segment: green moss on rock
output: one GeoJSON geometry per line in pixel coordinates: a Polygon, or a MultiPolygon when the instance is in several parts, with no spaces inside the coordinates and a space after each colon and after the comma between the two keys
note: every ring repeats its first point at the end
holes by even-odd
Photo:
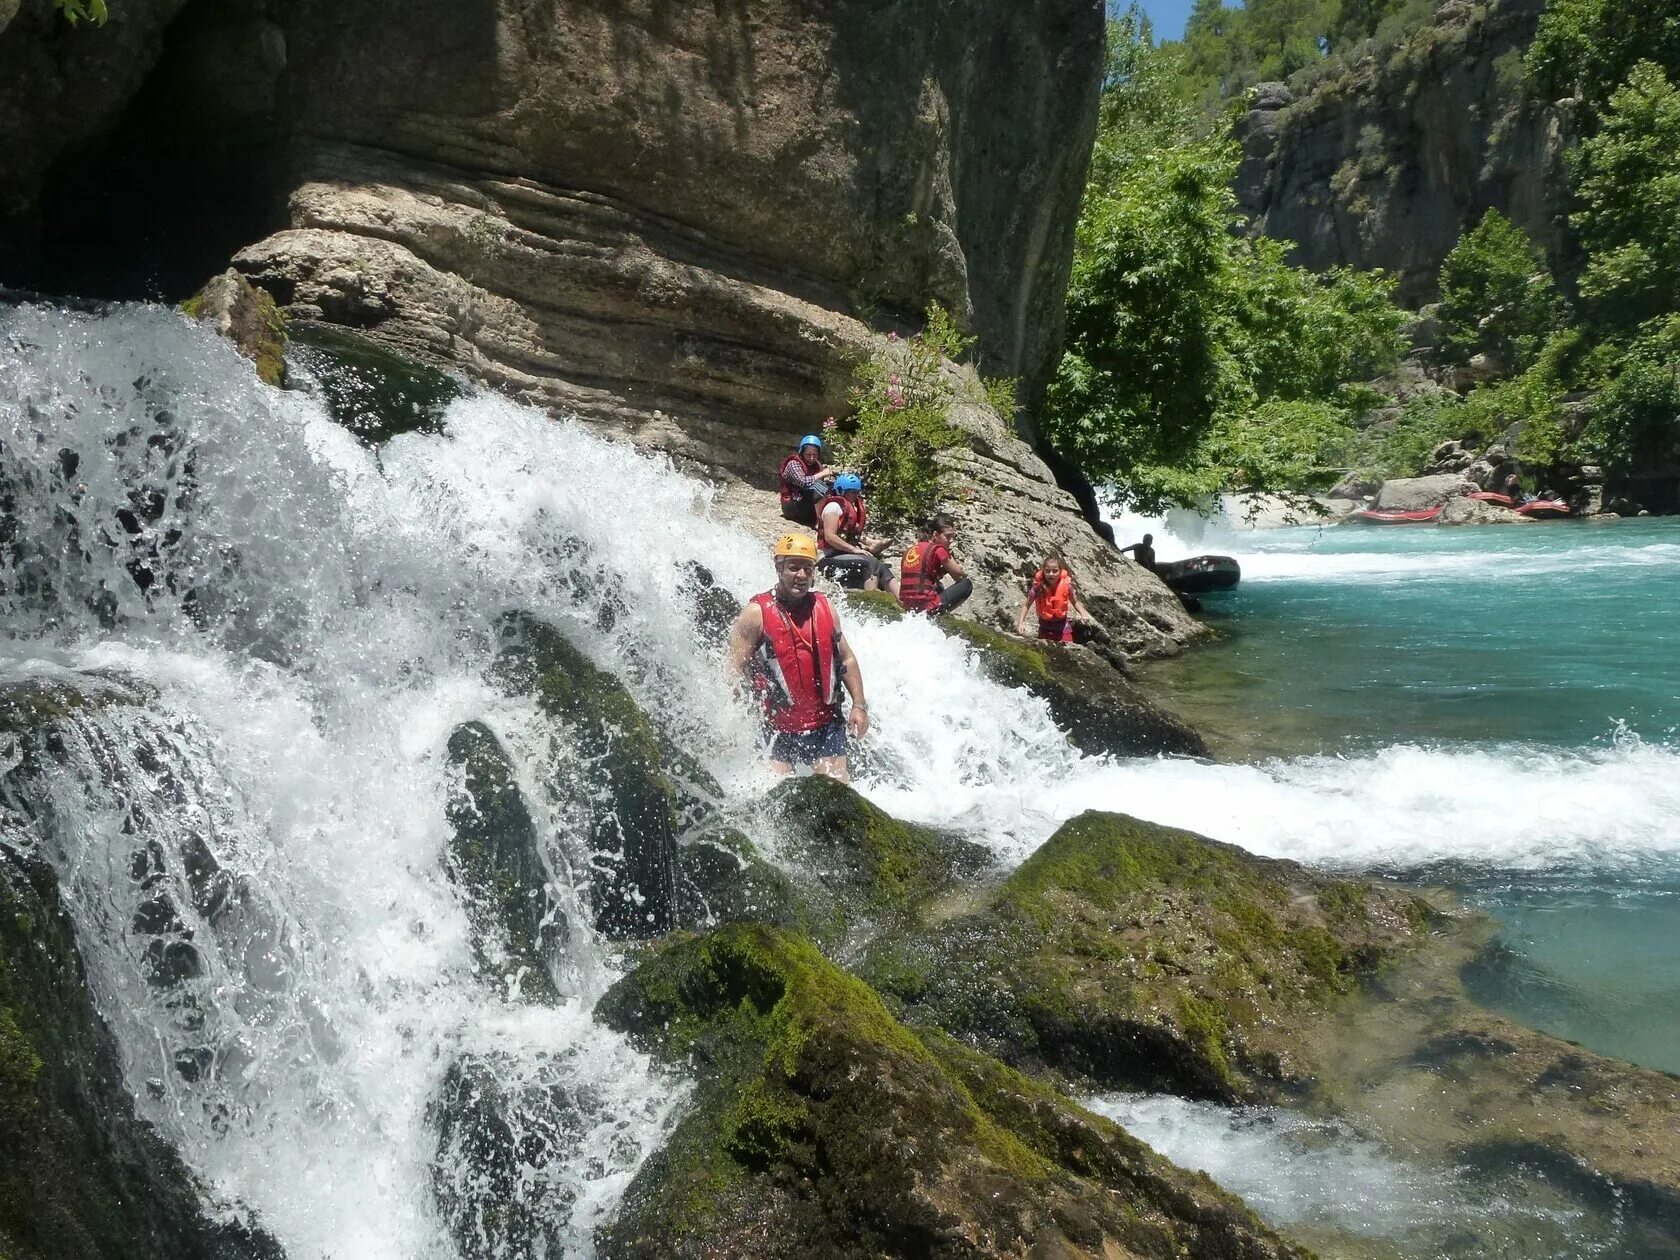
{"type": "Polygon", "coordinates": [[[99,1260],[114,1256],[168,1256],[191,1260],[267,1259],[281,1254],[273,1241],[235,1226],[211,1223],[200,1208],[201,1190],[177,1157],[137,1115],[125,1089],[115,1043],[93,1007],[70,925],[60,906],[56,877],[40,859],[0,841],[0,1254],[11,1260],[99,1260]]]}
{"type": "Polygon", "coordinates": [[[690,1064],[697,1074],[694,1099],[665,1149],[643,1166],[601,1243],[604,1256],[622,1260],[683,1256],[1141,1256],[1271,1257],[1297,1254],[1210,1183],[1154,1157],[1115,1128],[996,1063],[941,1038],[931,1042],[899,1023],[866,985],[827,962],[809,942],[778,929],[740,923],[704,937],[675,937],[606,994],[596,1014],[666,1062],[690,1064]]]}
{"type": "Polygon", "coordinates": [[[961,878],[973,876],[990,864],[985,849],[940,831],[896,820],[846,785],[822,775],[793,777],[776,786],[766,801],[765,816],[780,838],[784,865],[837,899],[846,917],[854,921],[903,918],[961,878]]]}
{"type": "Polygon", "coordinates": [[[229,269],[211,280],[198,292],[181,304],[181,311],[193,320],[209,323],[217,333],[231,341],[242,355],[253,362],[259,379],[272,386],[279,386],[284,379],[286,328],[285,316],[269,294],[253,286],[236,271],[229,269]]]}
{"type": "Polygon", "coordinates": [[[845,921],[835,900],[800,888],[782,869],[765,860],[745,834],[733,828],[713,827],[680,841],[677,852],[677,922],[681,928],[704,929],[735,922],[753,921],[794,929],[830,947],[844,935],[845,921]]]}
{"type": "Polygon", "coordinates": [[[1410,894],[1331,880],[1291,863],[1266,860],[1193,834],[1118,815],[1089,812],[1066,823],[1003,884],[985,907],[942,925],[887,937],[873,944],[861,972],[920,1021],[931,1022],[1028,1068],[1053,1067],[1111,1086],[1170,1090],[1191,1096],[1231,1100],[1310,1091],[1316,1078],[1290,1029],[1322,1012],[1419,937],[1410,894]]]}

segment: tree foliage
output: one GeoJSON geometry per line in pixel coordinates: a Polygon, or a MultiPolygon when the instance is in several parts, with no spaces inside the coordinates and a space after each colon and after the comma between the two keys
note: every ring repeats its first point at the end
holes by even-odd
{"type": "Polygon", "coordinates": [[[106,0],[54,0],[56,7],[73,26],[83,20],[88,20],[97,25],[103,25],[109,17],[106,0]]]}
{"type": "Polygon", "coordinates": [[[1630,71],[1627,82],[1611,96],[1597,133],[1584,140],[1577,155],[1574,172],[1580,209],[1572,218],[1588,257],[1580,288],[1596,319],[1613,326],[1630,327],[1675,309],[1680,302],[1680,93],[1657,64],[1640,61],[1630,71]]]}
{"type": "Polygon", "coordinates": [[[1176,89],[1184,52],[1151,47],[1147,26],[1134,11],[1110,26],[1109,66],[1096,153],[1078,227],[1063,356],[1045,403],[1044,432],[1067,459],[1145,509],[1187,501],[1228,486],[1271,488],[1327,464],[1325,430],[1332,412],[1345,440],[1351,433],[1346,383],[1382,372],[1398,358],[1401,316],[1382,277],[1341,270],[1320,276],[1287,265],[1284,245],[1246,239],[1230,190],[1238,155],[1230,140],[1198,132],[1198,116],[1176,89]]]}
{"type": "Polygon", "coordinates": [[[1653,61],[1671,75],[1680,73],[1680,7],[1655,0],[1553,0],[1543,14],[1525,60],[1528,79],[1547,98],[1579,96],[1585,105],[1588,124],[1626,80],[1635,64],[1643,60],[1653,61]]]}
{"type": "Polygon", "coordinates": [[[1444,260],[1440,274],[1441,303],[1439,309],[1444,356],[1448,362],[1464,362],[1480,353],[1510,370],[1526,370],[1549,335],[1563,324],[1567,314],[1552,276],[1530,238],[1497,210],[1489,210],[1478,225],[1464,234],[1444,260]]]}

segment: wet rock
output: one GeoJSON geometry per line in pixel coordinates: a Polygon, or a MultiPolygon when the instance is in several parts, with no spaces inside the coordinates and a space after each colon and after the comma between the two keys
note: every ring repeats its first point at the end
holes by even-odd
{"type": "Polygon", "coordinates": [[[937,1260],[1015,1256],[1105,1257],[1281,1257],[1301,1254],[1204,1178],[1177,1169],[1114,1126],[1003,1066],[933,1033],[922,1036],[895,1021],[868,987],[826,962],[808,942],[775,928],[745,924],[669,943],[606,994],[596,1015],[666,1062],[691,1065],[697,1077],[693,1102],[664,1149],[645,1163],[599,1243],[609,1260],[696,1256],[919,1256],[937,1260]]]}
{"type": "MultiPolygon", "coordinates": [[[[1003,686],[1022,687],[1047,701],[1053,718],[1083,752],[1127,756],[1164,754],[1207,756],[1206,741],[1185,722],[1158,706],[1133,687],[1110,661],[1090,648],[1075,644],[1052,644],[1004,634],[960,617],[933,618],[933,624],[975,648],[985,674],[1003,686]]],[[[848,604],[891,620],[905,614],[894,598],[883,593],[856,592],[847,594],[848,604]]]]}
{"type": "Polygon", "coordinates": [[[334,420],[361,438],[376,445],[405,432],[440,432],[448,405],[466,392],[466,386],[454,377],[429,365],[396,353],[376,341],[338,327],[316,324],[297,324],[288,329],[287,360],[295,369],[286,383],[318,393],[334,420]]]}
{"type": "Polygon", "coordinates": [[[930,1022],[1025,1069],[1053,1068],[1114,1088],[1140,1088],[1222,1100],[1306,1094],[1315,1087],[1315,1065],[1300,1054],[1294,1029],[1317,1018],[1426,934],[1433,915],[1428,904],[1406,893],[1326,878],[1292,863],[1257,858],[1238,848],[1116,814],[1088,812],[1065,824],[978,909],[938,925],[880,939],[871,947],[860,972],[919,1022],[930,1022]]]}
{"type": "Polygon", "coordinates": [[[730,628],[743,606],[727,589],[717,585],[711,571],[697,562],[689,561],[684,566],[686,575],[685,590],[692,601],[695,621],[702,642],[713,648],[721,647],[727,640],[730,628]]]}
{"type": "Polygon", "coordinates": [[[504,686],[534,694],[541,709],[564,728],[567,747],[557,749],[551,768],[550,787],[565,809],[580,820],[591,861],[589,899],[597,929],[611,940],[655,936],[672,927],[675,901],[675,840],[678,829],[676,789],[666,771],[666,754],[655,728],[618,680],[596,666],[559,631],[525,614],[512,612],[504,620],[497,669],[504,686]]]}
{"type": "Polygon", "coordinates": [[[587,1099],[577,1086],[554,1081],[524,1081],[511,1061],[493,1056],[466,1055],[451,1065],[429,1117],[438,1134],[438,1149],[432,1165],[431,1186],[439,1211],[464,1260],[504,1260],[509,1257],[565,1255],[563,1232],[576,1194],[545,1174],[571,1157],[589,1126],[587,1099]]]}
{"type": "Polygon", "coordinates": [[[851,926],[904,919],[939,894],[991,866],[988,850],[955,836],[894,819],[846,785],[821,775],[791,777],[771,791],[762,808],[765,821],[778,837],[778,855],[801,885],[813,885],[834,899],[845,922],[851,926]]]}
{"type": "Polygon", "coordinates": [[[707,929],[728,923],[750,921],[792,928],[828,945],[840,939],[845,925],[836,905],[816,906],[781,868],[765,860],[747,836],[732,828],[716,827],[682,840],[678,846],[676,922],[680,928],[707,929]]]}
{"type": "Polygon", "coordinates": [[[166,1256],[192,1260],[280,1260],[280,1247],[255,1229],[210,1220],[202,1206],[204,1189],[151,1127],[139,1119],[125,1087],[116,1044],[91,1002],[83,964],[51,869],[38,858],[0,839],[0,1253],[12,1260],[99,1260],[113,1256],[166,1256]]]}
{"type": "Polygon", "coordinates": [[[285,318],[269,294],[253,286],[238,272],[230,268],[210,280],[195,294],[181,304],[181,310],[191,318],[207,324],[220,336],[232,342],[242,355],[254,363],[259,379],[272,386],[279,386],[284,378],[286,329],[285,318]]]}
{"type": "Polygon", "coordinates": [[[445,868],[461,892],[471,926],[474,954],[481,968],[502,993],[549,1004],[559,999],[549,967],[567,939],[567,921],[544,858],[544,843],[519,788],[506,753],[488,728],[475,721],[455,729],[448,742],[448,759],[456,775],[445,810],[453,832],[445,868]]]}

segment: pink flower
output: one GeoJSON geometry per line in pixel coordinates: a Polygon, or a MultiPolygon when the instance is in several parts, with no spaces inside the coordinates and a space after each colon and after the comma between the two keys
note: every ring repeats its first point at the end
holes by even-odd
{"type": "Polygon", "coordinates": [[[887,392],[887,397],[892,409],[901,409],[905,404],[906,400],[903,390],[896,387],[892,387],[887,392]]]}
{"type": "Polygon", "coordinates": [[[887,339],[891,342],[895,342],[899,340],[899,337],[896,331],[889,331],[887,334],[887,339]]]}
{"type": "Polygon", "coordinates": [[[834,430],[837,426],[837,422],[835,417],[829,415],[823,422],[822,428],[826,431],[834,430]]]}
{"type": "Polygon", "coordinates": [[[900,383],[900,376],[897,372],[890,375],[890,384],[897,387],[900,383]]]}

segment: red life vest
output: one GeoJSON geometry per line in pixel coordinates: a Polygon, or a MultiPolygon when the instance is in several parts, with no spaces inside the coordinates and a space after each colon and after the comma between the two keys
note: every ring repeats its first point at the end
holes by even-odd
{"type": "Polygon", "coordinates": [[[805,492],[790,483],[788,477],[790,466],[797,466],[797,470],[803,475],[808,476],[816,469],[807,463],[799,452],[795,451],[783,461],[779,468],[778,479],[781,502],[784,506],[801,498],[805,492]]]}
{"type": "Polygon", "coordinates": [[[1033,588],[1037,616],[1042,621],[1057,621],[1067,619],[1072,599],[1072,585],[1070,572],[1064,567],[1059,573],[1053,585],[1047,584],[1041,570],[1034,575],[1033,588]]]}
{"type": "Polygon", "coordinates": [[[861,498],[854,504],[842,495],[831,493],[818,502],[816,509],[818,542],[825,552],[831,549],[826,547],[823,525],[824,514],[830,505],[839,505],[843,515],[837,532],[846,541],[856,544],[863,538],[867,522],[867,507],[861,498]]]}
{"type": "Polygon", "coordinates": [[[768,685],[763,698],[767,720],[776,731],[786,733],[806,733],[820,729],[839,716],[839,630],[831,606],[824,595],[812,591],[810,611],[803,628],[796,625],[792,616],[778,601],[773,590],[752,597],[762,612],[763,629],[758,651],[756,675],[768,685]]]}
{"type": "Polygon", "coordinates": [[[923,611],[937,608],[940,604],[941,584],[944,557],[950,555],[947,548],[930,540],[924,540],[913,545],[903,554],[899,596],[899,601],[905,609],[923,611]]]}

